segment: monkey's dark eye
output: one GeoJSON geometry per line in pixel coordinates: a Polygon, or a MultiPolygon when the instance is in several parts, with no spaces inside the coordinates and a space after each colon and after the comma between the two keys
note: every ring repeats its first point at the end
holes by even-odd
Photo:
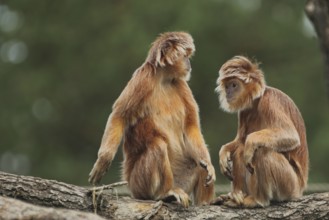
{"type": "Polygon", "coordinates": [[[237,84],[233,83],[232,82],[232,87],[235,88],[237,87],[237,84]]]}

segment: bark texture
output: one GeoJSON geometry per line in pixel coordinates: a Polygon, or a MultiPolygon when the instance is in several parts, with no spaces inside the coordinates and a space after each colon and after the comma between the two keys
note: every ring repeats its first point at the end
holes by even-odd
{"type": "Polygon", "coordinates": [[[85,212],[94,212],[97,206],[97,214],[105,218],[116,219],[264,219],[268,218],[273,219],[329,219],[329,193],[318,193],[305,196],[298,200],[290,202],[273,204],[269,207],[261,209],[232,209],[221,206],[210,206],[196,207],[192,206],[186,209],[176,204],[170,204],[161,202],[136,200],[129,197],[117,197],[114,190],[108,190],[98,191],[93,199],[93,189],[89,189],[60,182],[53,180],[48,180],[35,177],[21,176],[0,172],[0,215],[0,219],[96,219],[95,214],[85,212]],[[45,206],[51,207],[53,208],[45,208],[45,206]],[[6,198],[11,197],[16,199],[6,198]],[[18,201],[22,200],[26,202],[18,201]]]}
{"type": "Polygon", "coordinates": [[[34,205],[15,199],[0,196],[0,219],[25,219],[42,220],[46,219],[51,220],[56,220],[61,219],[65,220],[78,219],[91,219],[98,220],[105,219],[101,217],[92,213],[83,212],[79,211],[65,209],[55,208],[48,208],[34,205]]]}
{"type": "Polygon", "coordinates": [[[307,2],[305,8],[306,13],[313,24],[314,27],[316,32],[319,39],[321,49],[324,56],[325,66],[325,78],[326,80],[327,94],[329,98],[329,1],[327,0],[307,0],[307,2]]]}

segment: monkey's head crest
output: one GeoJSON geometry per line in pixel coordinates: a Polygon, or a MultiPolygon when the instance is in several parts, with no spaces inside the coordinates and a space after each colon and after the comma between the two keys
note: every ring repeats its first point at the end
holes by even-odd
{"type": "Polygon", "coordinates": [[[234,57],[223,64],[219,71],[219,77],[217,83],[219,83],[224,80],[230,78],[234,78],[234,77],[239,79],[246,83],[249,83],[253,81],[256,82],[261,83],[265,83],[264,81],[264,77],[263,73],[259,68],[259,63],[255,62],[253,62],[249,59],[247,57],[241,56],[236,56],[234,57]]]}
{"type": "Polygon", "coordinates": [[[152,64],[156,67],[164,67],[167,65],[173,65],[179,58],[184,57],[190,57],[194,54],[195,50],[195,46],[191,35],[185,32],[167,32],[162,34],[153,42],[146,61],[152,64]]]}
{"type": "Polygon", "coordinates": [[[214,90],[219,93],[219,96],[222,109],[228,112],[235,112],[239,110],[247,109],[252,105],[252,101],[260,97],[264,94],[266,85],[264,75],[257,62],[253,62],[246,57],[242,56],[235,56],[222,65],[219,71],[219,76],[217,80],[218,87],[214,90]],[[240,80],[244,83],[246,91],[245,97],[243,101],[237,106],[233,106],[228,103],[226,99],[225,83],[232,78],[236,78],[240,80]]]}

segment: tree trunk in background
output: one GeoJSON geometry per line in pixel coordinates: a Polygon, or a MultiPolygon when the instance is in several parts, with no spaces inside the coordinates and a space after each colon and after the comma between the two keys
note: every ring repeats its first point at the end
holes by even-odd
{"type": "Polygon", "coordinates": [[[308,0],[306,4],[305,9],[306,13],[313,24],[313,25],[318,36],[320,42],[320,46],[324,56],[325,66],[325,76],[327,91],[327,95],[329,99],[329,1],[327,0],[308,0]]]}
{"type": "Polygon", "coordinates": [[[286,203],[278,203],[266,208],[254,209],[232,209],[221,206],[208,206],[196,207],[192,206],[186,209],[176,204],[170,204],[161,202],[136,200],[129,197],[119,197],[115,195],[115,189],[99,192],[97,196],[93,199],[93,190],[56,181],[43,179],[35,177],[21,176],[0,172],[0,214],[0,219],[96,219],[96,215],[88,212],[93,212],[97,206],[97,214],[103,217],[113,219],[221,219],[264,219],[268,218],[277,219],[318,219],[320,218],[329,219],[329,193],[318,193],[305,196],[298,200],[286,203]],[[42,206],[52,207],[53,208],[40,207],[42,206]],[[17,199],[6,198],[11,197],[17,199]]]}

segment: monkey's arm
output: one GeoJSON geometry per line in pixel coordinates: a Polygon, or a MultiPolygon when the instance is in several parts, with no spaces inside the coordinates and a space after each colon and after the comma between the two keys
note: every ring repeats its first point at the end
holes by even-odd
{"type": "Polygon", "coordinates": [[[254,148],[263,147],[267,147],[279,152],[284,152],[293,150],[295,148],[300,145],[300,141],[299,136],[295,128],[273,128],[271,129],[264,129],[257,132],[252,133],[247,136],[246,143],[246,147],[249,148],[249,147],[254,148]]]}
{"type": "Polygon", "coordinates": [[[206,170],[208,174],[205,185],[208,185],[216,179],[215,174],[215,170],[212,164],[208,149],[205,142],[201,132],[198,106],[193,96],[191,91],[186,82],[181,80],[177,82],[177,87],[184,103],[186,112],[185,119],[185,132],[184,137],[187,145],[186,148],[186,151],[192,159],[193,158],[197,165],[199,165],[206,170]]]}
{"type": "Polygon", "coordinates": [[[124,119],[114,112],[110,116],[108,120],[102,140],[100,148],[98,152],[98,158],[93,167],[89,175],[89,182],[93,184],[99,183],[101,179],[107,171],[117,151],[123,135],[124,125],[124,119]]]}
{"type": "Polygon", "coordinates": [[[259,109],[261,119],[264,129],[251,133],[246,137],[246,148],[250,148],[255,149],[259,147],[267,147],[272,149],[278,152],[283,152],[290,151],[300,145],[300,138],[298,133],[292,121],[291,117],[288,113],[287,110],[280,106],[274,106],[274,103],[279,103],[275,101],[274,102],[260,102],[259,109]]]}
{"type": "Polygon", "coordinates": [[[290,151],[294,149],[300,145],[300,139],[297,131],[292,122],[290,118],[283,114],[278,113],[274,119],[277,119],[272,122],[273,123],[268,125],[268,128],[257,131],[252,133],[247,136],[245,144],[244,159],[245,163],[247,166],[248,170],[252,172],[253,170],[251,166],[251,162],[255,151],[261,147],[266,147],[274,150],[278,152],[283,152],[290,151]]]}
{"type": "Polygon", "coordinates": [[[208,172],[208,176],[207,176],[205,185],[207,186],[208,185],[216,180],[215,171],[215,170],[211,162],[211,160],[209,152],[203,138],[199,125],[196,123],[192,123],[187,126],[186,131],[186,137],[189,143],[189,144],[190,149],[187,149],[190,154],[197,164],[201,166],[203,168],[208,172]]]}

